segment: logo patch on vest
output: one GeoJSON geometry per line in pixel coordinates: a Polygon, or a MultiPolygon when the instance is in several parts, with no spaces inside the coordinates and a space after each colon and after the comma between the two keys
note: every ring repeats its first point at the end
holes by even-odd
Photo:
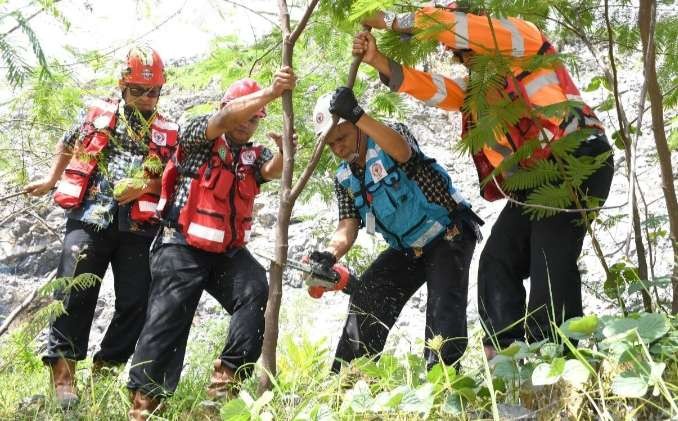
{"type": "Polygon", "coordinates": [[[111,115],[102,115],[98,117],[93,121],[94,128],[98,129],[102,129],[107,128],[110,124],[112,117],[111,115]]]}
{"type": "Polygon", "coordinates": [[[374,183],[377,183],[387,175],[387,173],[381,160],[377,160],[375,163],[370,166],[370,172],[374,183]]]}
{"type": "Polygon", "coordinates": [[[256,159],[256,154],[254,150],[245,150],[241,155],[241,163],[244,165],[253,165],[256,159]]]}
{"type": "Polygon", "coordinates": [[[154,130],[152,130],[151,138],[154,143],[159,146],[166,146],[167,142],[167,134],[165,133],[154,130]]]}

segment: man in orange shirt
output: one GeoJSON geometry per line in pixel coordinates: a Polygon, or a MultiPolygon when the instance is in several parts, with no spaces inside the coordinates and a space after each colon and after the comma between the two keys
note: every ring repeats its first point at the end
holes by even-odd
{"type": "MultiPolygon", "coordinates": [[[[484,341],[488,358],[495,354],[494,344],[504,348],[514,341],[527,339],[534,342],[547,338],[555,340],[550,320],[557,323],[582,314],[581,281],[577,263],[586,231],[580,213],[563,212],[538,220],[531,220],[522,205],[507,203],[497,220],[480,258],[478,278],[479,312],[489,337],[484,341]],[[526,292],[522,281],[530,277],[530,291],[526,309],[526,292]]],[[[556,66],[528,71],[513,65],[513,75],[506,75],[503,91],[496,98],[521,99],[529,109],[571,101],[577,104],[566,115],[558,117],[524,116],[503,134],[490,141],[473,157],[480,179],[484,179],[527,141],[539,139],[541,144],[531,155],[530,160],[552,159],[549,145],[577,131],[586,130],[590,133],[571,154],[577,157],[596,157],[607,153],[604,165],[583,182],[581,189],[588,197],[607,198],[613,174],[612,153],[602,125],[593,112],[582,100],[564,65],[556,66]]],[[[436,25],[444,29],[433,35],[445,46],[470,70],[470,60],[475,55],[499,54],[518,61],[539,55],[554,54],[556,50],[534,24],[516,18],[496,19],[451,9],[425,7],[416,12],[397,15],[387,12],[379,12],[362,22],[369,27],[413,34],[436,25]]],[[[363,61],[379,71],[381,79],[392,91],[406,93],[430,105],[450,111],[463,111],[463,138],[473,126],[476,116],[461,109],[467,94],[467,79],[447,77],[417,70],[397,63],[378,52],[373,35],[362,31],[354,40],[353,53],[363,55],[363,61]]],[[[507,170],[482,188],[482,196],[489,201],[504,198],[500,183],[513,173],[507,170]]],[[[524,199],[531,191],[522,191],[514,195],[516,199],[524,199]]]]}

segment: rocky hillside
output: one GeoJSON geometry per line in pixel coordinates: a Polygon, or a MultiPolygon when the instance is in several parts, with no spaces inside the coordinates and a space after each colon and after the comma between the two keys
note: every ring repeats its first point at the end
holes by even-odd
{"type": "MultiPolygon", "coordinates": [[[[52,204],[49,198],[27,200],[20,198],[3,204],[0,213],[0,318],[7,315],[30,291],[42,283],[44,278],[58,263],[64,224],[63,212],[52,204]]],[[[471,201],[476,211],[487,222],[482,230],[486,239],[504,202],[488,203],[479,199],[477,177],[470,159],[455,152],[453,146],[460,133],[460,116],[429,108],[408,98],[405,124],[409,126],[428,155],[437,159],[449,172],[453,180],[471,201]]],[[[311,338],[326,337],[332,349],[340,336],[349,297],[340,293],[327,294],[318,301],[308,296],[298,273],[288,271],[285,275],[285,288],[283,300],[283,331],[298,332],[302,329],[311,338]]],[[[314,199],[308,203],[301,203],[296,206],[290,231],[290,258],[299,258],[322,244],[336,224],[336,204],[314,199]]],[[[650,130],[647,126],[649,114],[638,145],[637,174],[647,207],[647,215],[659,217],[666,215],[659,171],[650,130]]],[[[400,318],[388,344],[402,351],[422,348],[426,291],[424,286],[410,301],[400,318]]],[[[602,294],[603,272],[587,238],[580,264],[585,285],[585,312],[601,314],[612,311],[613,304],[602,294]]],[[[274,243],[278,198],[273,185],[258,197],[256,207],[258,211],[250,251],[271,251],[274,243]]],[[[610,264],[623,260],[625,239],[630,228],[629,218],[625,217],[615,224],[595,229],[610,264]]],[[[90,341],[91,351],[96,348],[112,315],[114,296],[110,271],[104,279],[90,341]]],[[[220,94],[215,88],[200,93],[171,91],[162,99],[162,105],[173,117],[177,117],[189,106],[218,98],[220,94]]],[[[635,110],[642,81],[642,70],[639,60],[628,60],[623,67],[620,84],[625,90],[623,98],[628,110],[635,110]]],[[[623,205],[626,201],[628,184],[625,175],[626,170],[622,153],[618,149],[615,158],[616,174],[607,206],[623,205]]],[[[670,245],[666,236],[658,239],[655,257],[655,275],[662,276],[669,272],[671,261],[670,245]]],[[[476,281],[478,258],[483,245],[478,244],[472,266],[468,316],[471,328],[477,328],[476,281]]],[[[217,302],[205,293],[194,322],[197,326],[209,318],[226,317],[217,302]]],[[[599,74],[593,58],[583,55],[578,79],[579,86],[586,86],[592,77],[599,74]]],[[[368,255],[373,254],[377,242],[362,232],[358,242],[368,255]]],[[[628,207],[622,206],[603,212],[600,219],[606,221],[615,215],[628,215],[628,207]]],[[[590,104],[599,104],[607,96],[601,91],[583,94],[590,104]]],[[[614,115],[603,111],[600,115],[612,132],[614,115]]],[[[46,166],[34,164],[32,168],[35,175],[45,171],[46,166]]],[[[674,168],[678,169],[678,160],[674,154],[674,168]]],[[[632,242],[630,256],[634,255],[632,242]]],[[[267,261],[260,261],[267,268],[267,261]]]]}

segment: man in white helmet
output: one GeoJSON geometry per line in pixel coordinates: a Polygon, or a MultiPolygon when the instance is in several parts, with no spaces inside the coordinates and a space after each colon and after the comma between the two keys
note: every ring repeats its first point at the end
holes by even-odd
{"type": "MultiPolygon", "coordinates": [[[[333,371],[338,372],[342,364],[362,356],[376,356],[382,351],[389,331],[409,298],[426,282],[428,290],[425,339],[440,335],[445,341],[440,353],[445,364],[453,364],[463,355],[467,343],[466,312],[469,266],[478,236],[477,224],[482,221],[470,210],[470,205],[454,188],[446,171],[432,159],[428,158],[420,151],[415,138],[403,124],[385,125],[364,113],[350,88],[342,87],[318,100],[313,115],[316,134],[324,132],[331,123],[333,113],[342,119],[327,137],[327,143],[334,155],[342,159],[335,176],[335,189],[339,210],[339,223],[325,251],[315,251],[309,256],[312,263],[328,270],[353,246],[360,228],[365,227],[369,235],[380,233],[389,246],[370,266],[355,285],[351,285],[351,296],[348,316],[336,353],[333,371]]],[[[438,355],[427,348],[425,354],[429,367],[438,362],[438,355]]]]}

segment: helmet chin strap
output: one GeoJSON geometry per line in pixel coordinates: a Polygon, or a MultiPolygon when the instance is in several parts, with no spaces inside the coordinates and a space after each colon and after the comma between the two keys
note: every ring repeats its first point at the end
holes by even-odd
{"type": "Polygon", "coordinates": [[[357,136],[356,148],[354,152],[352,154],[346,161],[350,164],[354,164],[357,159],[359,158],[362,133],[360,129],[356,126],[357,136]]]}

